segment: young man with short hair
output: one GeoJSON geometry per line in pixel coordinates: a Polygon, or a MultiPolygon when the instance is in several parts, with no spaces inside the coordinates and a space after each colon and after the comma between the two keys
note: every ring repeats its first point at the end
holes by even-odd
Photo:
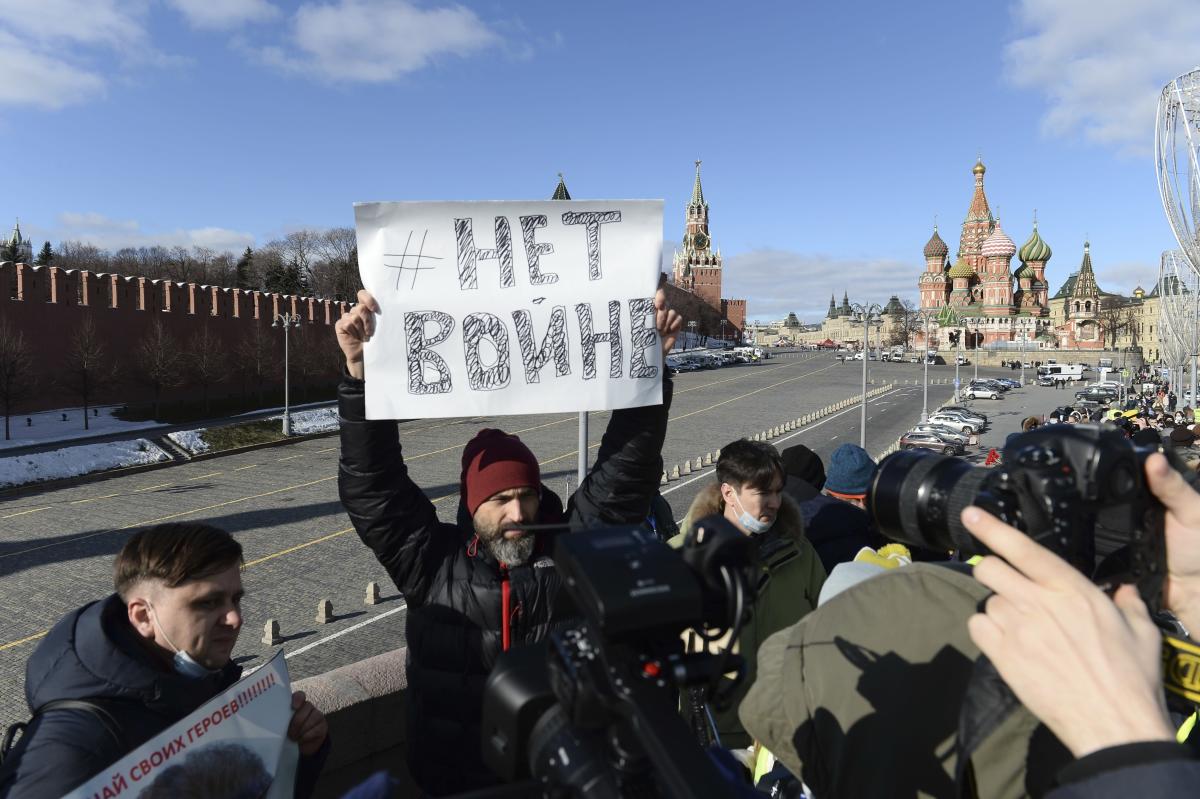
{"type": "MultiPolygon", "coordinates": [[[[134,533],[116,557],[113,574],[116,593],[71,612],[51,629],[27,662],[25,690],[32,719],[0,770],[0,795],[7,798],[57,796],[69,792],[233,685],[243,670],[230,659],[242,625],[242,546],[227,532],[198,522],[157,525],[134,533]],[[71,699],[93,707],[51,707],[47,704],[71,699]]],[[[324,762],[328,729],[324,716],[299,691],[293,695],[293,716],[287,735],[300,744],[301,759],[296,781],[296,796],[309,796],[324,762]]]]}
{"type": "Polygon", "coordinates": [[[737,641],[737,650],[745,660],[746,675],[726,710],[712,713],[722,746],[741,749],[753,743],[737,717],[737,706],[755,680],[758,647],[768,636],[795,623],[816,607],[820,591],[827,575],[805,533],[803,519],[795,502],[783,492],[786,476],[782,459],[771,444],[741,439],[722,447],[716,471],[716,481],[698,493],[681,527],[684,532],[669,542],[679,548],[694,522],[717,512],[754,541],[762,570],[756,585],[758,593],[752,616],[737,641]]]}

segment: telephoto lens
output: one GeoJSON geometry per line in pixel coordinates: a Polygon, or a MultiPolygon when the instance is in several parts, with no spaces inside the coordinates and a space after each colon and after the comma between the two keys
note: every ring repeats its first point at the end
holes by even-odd
{"type": "Polygon", "coordinates": [[[954,457],[934,454],[924,450],[907,450],[891,454],[879,463],[866,496],[865,504],[879,531],[886,538],[912,546],[948,553],[953,550],[974,551],[976,545],[960,521],[961,511],[970,504],[980,504],[981,490],[991,471],[954,457]]]}

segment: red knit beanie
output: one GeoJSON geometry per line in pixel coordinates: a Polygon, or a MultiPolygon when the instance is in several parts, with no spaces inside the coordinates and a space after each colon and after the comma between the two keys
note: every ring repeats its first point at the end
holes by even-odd
{"type": "Polygon", "coordinates": [[[465,447],[462,457],[461,489],[469,514],[473,517],[479,506],[490,497],[502,491],[518,487],[540,487],[540,470],[535,456],[517,436],[508,434],[498,429],[482,429],[465,447]]]}

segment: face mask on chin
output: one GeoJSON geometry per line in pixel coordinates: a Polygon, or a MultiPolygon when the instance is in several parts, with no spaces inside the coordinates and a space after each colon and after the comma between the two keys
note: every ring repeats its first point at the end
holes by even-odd
{"type": "Polygon", "coordinates": [[[173,669],[182,676],[193,679],[200,679],[217,673],[221,670],[212,670],[205,667],[194,659],[189,653],[178,648],[164,631],[157,618],[157,614],[152,605],[147,604],[150,609],[153,622],[156,628],[166,641],[174,652],[173,661],[173,669]]]}
{"type": "Polygon", "coordinates": [[[763,522],[755,517],[747,513],[741,504],[736,491],[734,491],[734,499],[738,512],[738,522],[748,532],[755,535],[759,535],[768,532],[773,525],[774,521],[768,522],[763,522]]]}

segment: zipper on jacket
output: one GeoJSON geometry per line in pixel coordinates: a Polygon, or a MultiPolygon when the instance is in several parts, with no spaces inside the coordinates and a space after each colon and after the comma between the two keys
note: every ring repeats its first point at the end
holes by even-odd
{"type": "Polygon", "coordinates": [[[508,569],[505,564],[500,564],[501,578],[502,606],[501,610],[502,620],[502,651],[508,651],[510,647],[511,643],[510,606],[511,598],[510,594],[511,588],[508,569]]]}

